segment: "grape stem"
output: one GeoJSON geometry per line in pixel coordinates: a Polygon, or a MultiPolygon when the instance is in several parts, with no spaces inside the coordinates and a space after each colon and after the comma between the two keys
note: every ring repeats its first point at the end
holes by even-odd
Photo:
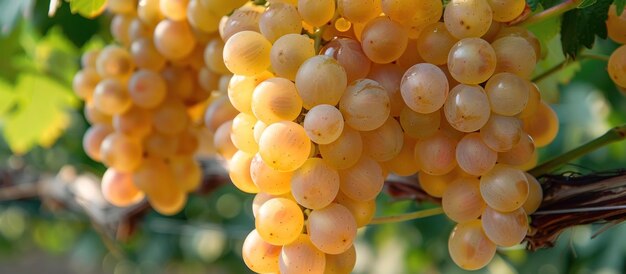
{"type": "MultiPolygon", "coordinates": [[[[571,64],[572,63],[570,59],[566,59],[561,62],[553,67],[540,74],[536,76],[532,79],[532,82],[538,82],[550,76],[571,64]]],[[[602,55],[594,54],[580,54],[577,59],[577,61],[580,61],[585,59],[589,59],[608,62],[609,58],[610,57],[602,55]]]]}
{"type": "Polygon", "coordinates": [[[613,128],[601,136],[585,144],[570,151],[555,157],[530,170],[529,173],[535,177],[543,175],[548,173],[563,165],[568,163],[597,149],[612,143],[626,139],[626,125],[622,125],[613,128]]]}
{"type": "Polygon", "coordinates": [[[392,223],[401,222],[418,219],[429,217],[441,214],[443,213],[443,210],[440,206],[435,208],[427,209],[398,215],[390,216],[376,217],[368,224],[373,225],[392,223]]]}
{"type": "Polygon", "coordinates": [[[312,36],[312,37],[314,40],[314,45],[315,51],[319,53],[321,49],[322,43],[322,37],[324,32],[326,28],[326,25],[322,25],[324,26],[319,27],[312,36]]]}
{"type": "Polygon", "coordinates": [[[520,23],[521,26],[526,27],[554,18],[559,17],[563,14],[573,9],[577,8],[582,0],[567,0],[562,3],[540,12],[528,18],[520,23]]]}

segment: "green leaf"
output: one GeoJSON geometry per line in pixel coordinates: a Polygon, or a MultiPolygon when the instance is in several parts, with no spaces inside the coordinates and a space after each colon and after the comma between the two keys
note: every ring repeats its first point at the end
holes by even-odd
{"type": "Polygon", "coordinates": [[[526,0],[526,2],[530,7],[532,11],[535,11],[539,6],[541,1],[539,0],[526,0]]]}
{"type": "Polygon", "coordinates": [[[3,133],[6,141],[13,152],[17,154],[22,154],[27,152],[36,145],[41,145],[45,147],[52,145],[62,132],[69,124],[69,118],[66,112],[66,109],[76,104],[76,100],[71,90],[65,86],[60,84],[51,78],[44,75],[31,73],[20,74],[17,84],[14,89],[14,94],[17,96],[13,112],[3,118],[3,133]]]}
{"type": "Polygon", "coordinates": [[[597,3],[599,1],[597,0],[584,0],[576,7],[579,9],[583,9],[591,6],[597,3]]]}
{"type": "Polygon", "coordinates": [[[34,4],[33,0],[5,0],[0,2],[0,36],[4,36],[12,32],[18,21],[23,15],[29,13],[33,8],[34,4]]]}
{"type": "Polygon", "coordinates": [[[626,7],[626,0],[614,0],[614,3],[616,6],[617,15],[620,16],[626,7]]]}
{"type": "Polygon", "coordinates": [[[605,23],[608,15],[608,9],[613,0],[597,0],[597,2],[585,8],[577,9],[566,12],[563,16],[561,28],[561,38],[563,53],[568,57],[575,58],[583,46],[588,48],[592,48],[596,35],[604,39],[607,37],[607,31],[605,23]]]}
{"type": "Polygon", "coordinates": [[[16,94],[12,91],[12,87],[7,83],[1,80],[0,81],[0,122],[2,117],[3,116],[11,109],[12,109],[16,102],[16,98],[17,98],[16,94]]]}
{"type": "Polygon", "coordinates": [[[107,0],[69,0],[72,13],[77,13],[83,16],[88,18],[92,18],[100,14],[104,10],[107,0]]]}

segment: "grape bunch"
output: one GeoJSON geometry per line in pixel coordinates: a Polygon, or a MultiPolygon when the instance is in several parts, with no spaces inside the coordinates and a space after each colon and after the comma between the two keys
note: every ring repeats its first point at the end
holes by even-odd
{"type": "Polygon", "coordinates": [[[618,16],[616,5],[611,5],[609,9],[608,16],[606,23],[608,35],[612,40],[622,45],[611,54],[608,64],[608,73],[613,81],[624,94],[626,94],[626,44],[626,19],[626,8],[620,13],[622,14],[618,16]]]}
{"type": "Polygon", "coordinates": [[[529,80],[541,53],[541,45],[535,36],[526,29],[505,24],[521,16],[526,8],[525,0],[452,0],[444,7],[440,0],[297,0],[275,0],[259,6],[249,2],[221,19],[219,31],[223,40],[223,64],[232,73],[226,93],[221,92],[205,112],[205,124],[213,135],[215,149],[227,161],[231,181],[242,191],[255,194],[253,209],[256,227],[245,240],[242,255],[248,267],[257,273],[350,273],[355,264],[356,256],[353,244],[357,229],[369,223],[375,214],[375,198],[382,191],[387,174],[418,177],[420,186],[431,196],[441,198],[444,213],[457,224],[449,239],[449,251],[454,263],[465,269],[480,269],[492,260],[497,246],[507,247],[521,243],[528,230],[528,216],[538,208],[543,196],[541,186],[534,177],[523,171],[535,166],[537,159],[536,148],[546,146],[555,138],[558,130],[558,118],[548,104],[542,100],[538,87],[529,80]]]}
{"type": "Polygon", "coordinates": [[[202,178],[202,169],[193,155],[211,150],[213,136],[203,124],[203,115],[214,91],[226,88],[230,78],[230,73],[223,64],[221,50],[223,43],[217,32],[220,17],[235,7],[225,7],[212,19],[205,16],[208,10],[218,11],[200,4],[203,1],[155,0],[130,1],[126,0],[109,0],[107,9],[113,16],[110,27],[112,35],[116,42],[101,49],[86,52],[82,58],[82,70],[76,74],[73,83],[76,94],[85,101],[85,116],[92,125],[85,134],[83,142],[84,149],[92,159],[104,163],[108,168],[102,179],[102,192],[107,200],[117,206],[129,206],[146,198],[156,211],[168,215],[178,213],[186,203],[187,194],[198,187],[202,178]]]}

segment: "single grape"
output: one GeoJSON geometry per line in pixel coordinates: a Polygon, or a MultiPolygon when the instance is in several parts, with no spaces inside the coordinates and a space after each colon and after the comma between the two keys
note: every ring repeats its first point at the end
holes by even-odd
{"type": "Polygon", "coordinates": [[[485,234],[482,228],[480,220],[472,221],[456,225],[450,236],[448,243],[448,250],[451,258],[457,265],[465,270],[476,270],[482,268],[488,264],[494,256],[496,251],[496,246],[485,234]]]}
{"type": "Polygon", "coordinates": [[[347,196],[352,199],[359,201],[366,201],[374,199],[381,191],[384,184],[384,180],[383,171],[380,165],[372,159],[366,156],[362,156],[357,163],[350,167],[339,171],[341,182],[340,190],[347,196]]]}
{"type": "Polygon", "coordinates": [[[543,200],[543,190],[540,184],[536,178],[528,173],[525,173],[525,175],[529,184],[529,194],[527,199],[523,206],[524,211],[529,215],[537,211],[543,200]]]}
{"type": "Polygon", "coordinates": [[[267,242],[274,245],[287,245],[296,241],[299,237],[304,226],[304,216],[300,208],[297,203],[291,200],[283,198],[274,198],[265,202],[259,209],[255,223],[256,228],[260,236],[267,242]]]}
{"type": "Polygon", "coordinates": [[[134,65],[130,53],[125,49],[116,45],[108,45],[98,55],[96,62],[96,69],[102,78],[116,78],[120,80],[125,80],[131,75],[134,69],[134,65]]]}
{"type": "Polygon", "coordinates": [[[120,114],[129,109],[132,105],[131,97],[129,96],[128,92],[121,82],[113,78],[109,78],[101,81],[95,88],[93,96],[93,102],[97,110],[107,115],[113,115],[120,114]]]}
{"type": "Polygon", "coordinates": [[[486,124],[490,116],[490,108],[488,98],[483,88],[479,86],[473,86],[461,84],[452,89],[449,94],[443,109],[445,114],[446,119],[454,129],[464,132],[473,132],[478,130],[486,124]]]}
{"type": "Polygon", "coordinates": [[[529,42],[522,37],[510,36],[506,36],[493,41],[492,46],[495,52],[497,63],[495,73],[506,72],[513,73],[525,79],[529,79],[536,66],[537,58],[535,50],[529,42]]]}
{"type": "Polygon", "coordinates": [[[541,101],[536,112],[532,116],[522,119],[524,131],[528,133],[532,138],[536,147],[543,147],[551,143],[557,137],[559,126],[559,122],[558,117],[553,109],[545,102],[541,101]]]}
{"type": "Polygon", "coordinates": [[[249,76],[255,75],[265,71],[270,65],[270,53],[272,45],[264,36],[259,33],[252,31],[242,31],[235,34],[230,38],[226,42],[223,53],[225,65],[232,73],[249,76]]]}
{"type": "Polygon", "coordinates": [[[402,147],[399,153],[392,159],[382,163],[383,166],[387,168],[391,172],[400,176],[409,176],[413,175],[419,171],[419,167],[415,159],[414,151],[416,140],[412,138],[408,135],[404,133],[402,147]]]}
{"type": "Polygon", "coordinates": [[[94,124],[84,134],[82,143],[83,149],[88,156],[95,161],[102,161],[100,149],[102,142],[107,136],[113,132],[113,128],[107,125],[101,124],[94,124]]]}
{"type": "MultiPolygon", "coordinates": [[[[493,47],[486,41],[479,38],[465,38],[456,43],[451,49],[449,53],[447,62],[449,71],[455,80],[464,84],[479,84],[488,80],[496,70],[497,66],[496,61],[500,62],[499,57],[493,47]]],[[[484,0],[472,0],[468,2],[477,1],[486,1],[484,0]]]]}
{"type": "Polygon", "coordinates": [[[459,167],[468,174],[479,176],[484,174],[491,170],[496,163],[498,157],[497,153],[484,143],[479,133],[470,133],[461,139],[457,145],[456,150],[456,157],[459,167]]]}
{"type": "Polygon", "coordinates": [[[116,131],[124,134],[130,137],[140,140],[144,138],[152,132],[152,113],[144,109],[134,106],[122,114],[116,115],[113,118],[113,126],[116,131]]]}
{"type": "Polygon", "coordinates": [[[315,210],[324,208],[330,204],[335,198],[339,191],[340,181],[339,172],[319,158],[310,158],[298,169],[294,172],[291,181],[291,192],[298,203],[304,207],[315,210]]]}
{"type": "Polygon", "coordinates": [[[420,139],[426,138],[432,135],[438,131],[440,126],[441,120],[441,111],[438,110],[434,112],[426,114],[419,113],[414,111],[408,107],[404,107],[400,115],[400,123],[403,129],[406,134],[413,138],[420,139]]]}
{"type": "Polygon", "coordinates": [[[469,222],[476,219],[481,216],[485,207],[485,203],[481,196],[479,185],[479,180],[474,178],[458,178],[448,185],[442,197],[442,207],[444,212],[449,218],[458,223],[462,223],[469,222]]]}
{"type": "Polygon", "coordinates": [[[371,66],[371,62],[365,54],[359,42],[353,39],[347,38],[336,38],[325,45],[321,52],[321,54],[332,57],[338,61],[341,66],[345,69],[347,76],[348,84],[356,80],[364,78],[368,75],[371,66]]]}
{"type": "Polygon", "coordinates": [[[138,168],[142,161],[143,149],[139,141],[126,136],[120,133],[111,133],[101,142],[100,153],[102,162],[108,166],[115,169],[120,172],[130,172],[138,168]]]}
{"type": "Polygon", "coordinates": [[[168,59],[174,60],[178,60],[183,58],[190,54],[194,49],[196,42],[196,40],[190,27],[186,21],[182,21],[162,20],[156,27],[154,33],[154,44],[159,53],[168,59]]]}
{"type": "Polygon", "coordinates": [[[346,89],[347,83],[347,76],[344,68],[334,59],[330,57],[322,55],[318,55],[310,58],[301,65],[297,73],[295,80],[296,86],[299,94],[302,99],[304,108],[309,109],[317,105],[322,104],[337,105],[343,94],[346,89]]]}
{"type": "MultiPolygon", "coordinates": [[[[370,21],[369,21],[363,30],[362,35],[362,47],[365,54],[372,62],[383,64],[385,63],[389,63],[399,58],[404,52],[408,43],[408,35],[405,29],[398,23],[386,17],[379,17],[370,21]]],[[[376,1],[366,1],[369,2],[378,2],[376,1]]]]}
{"type": "Polygon", "coordinates": [[[404,72],[405,71],[395,64],[372,64],[369,74],[364,78],[372,79],[382,85],[387,93],[390,101],[390,115],[397,118],[405,107],[401,92],[401,83],[404,72]]]}
{"type": "Polygon", "coordinates": [[[249,154],[242,151],[237,151],[230,160],[228,168],[229,170],[229,176],[233,184],[240,190],[247,193],[258,193],[259,189],[257,185],[255,185],[251,177],[251,163],[254,155],[249,154]]]}
{"type": "Polygon", "coordinates": [[[159,71],[165,66],[166,62],[165,58],[159,52],[155,46],[151,38],[140,38],[133,41],[130,48],[130,52],[132,56],[133,62],[136,64],[138,68],[155,71],[159,71]]]}
{"type": "Polygon", "coordinates": [[[349,21],[357,23],[365,23],[369,21],[381,13],[381,5],[380,1],[362,0],[337,0],[337,9],[340,15],[345,18],[349,21]]]}
{"type": "Polygon", "coordinates": [[[374,216],[376,212],[376,199],[365,201],[358,201],[350,198],[344,194],[340,191],[334,201],[334,203],[341,205],[347,208],[355,218],[356,222],[358,228],[365,226],[370,223],[374,216]]]}
{"type": "Polygon", "coordinates": [[[280,273],[283,274],[313,274],[324,273],[326,262],[324,253],[316,248],[311,242],[309,236],[305,234],[300,234],[292,243],[283,246],[279,259],[280,273]]]}
{"type": "Polygon", "coordinates": [[[272,68],[276,75],[291,80],[295,80],[298,70],[304,62],[315,55],[314,41],[305,35],[295,34],[286,34],[275,41],[272,46],[270,53],[270,60],[272,68]]]}
{"type": "Polygon", "coordinates": [[[357,227],[356,221],[351,212],[345,207],[339,204],[333,203],[326,207],[312,211],[309,215],[307,225],[307,232],[313,245],[326,254],[341,254],[351,248],[353,242],[356,237],[357,227]]]}
{"type": "Polygon", "coordinates": [[[93,94],[98,83],[100,82],[101,78],[96,70],[93,68],[86,67],[76,73],[73,79],[72,87],[76,95],[83,100],[87,102],[92,102],[93,94]]]}
{"type": "Polygon", "coordinates": [[[254,90],[258,84],[268,79],[273,77],[272,73],[266,71],[266,72],[252,76],[237,75],[233,75],[229,82],[227,92],[228,90],[228,98],[233,107],[238,111],[245,113],[252,114],[251,103],[252,99],[252,95],[254,90]]]}
{"type": "Polygon", "coordinates": [[[238,150],[234,145],[230,137],[232,128],[232,120],[225,122],[216,129],[214,136],[214,146],[219,154],[227,160],[231,159],[238,150]]]}
{"type": "Polygon", "coordinates": [[[500,115],[511,116],[517,115],[525,108],[528,103],[530,91],[530,85],[523,79],[514,74],[505,72],[493,75],[488,81],[485,87],[485,90],[489,99],[492,112],[500,115]]]}
{"type": "Polygon", "coordinates": [[[269,166],[281,172],[294,171],[304,164],[310,153],[311,149],[311,143],[303,127],[293,122],[286,121],[282,121],[270,125],[264,130],[259,141],[259,152],[265,163],[269,166]]]}
{"type": "Polygon", "coordinates": [[[352,271],[356,263],[356,255],[357,257],[356,250],[353,244],[348,250],[340,254],[335,255],[329,254],[325,255],[326,262],[326,266],[323,274],[348,274],[352,273],[352,271]]]}
{"type": "Polygon", "coordinates": [[[493,20],[499,22],[508,22],[513,20],[520,16],[523,12],[526,6],[526,1],[522,0],[487,0],[487,1],[493,12],[493,20]]]}
{"type": "Polygon", "coordinates": [[[449,88],[447,79],[444,72],[438,67],[429,63],[421,63],[415,65],[405,72],[401,84],[401,93],[405,103],[410,109],[416,112],[425,114],[434,112],[441,108],[444,104],[448,95],[449,88]]]}
{"type": "Polygon", "coordinates": [[[457,43],[458,39],[451,35],[446,28],[444,22],[437,22],[424,28],[417,41],[417,48],[420,55],[426,62],[436,65],[442,65],[447,63],[448,59],[448,55],[453,46],[457,43]]]}
{"type": "Polygon", "coordinates": [[[332,19],[335,12],[335,0],[298,0],[297,5],[298,11],[301,16],[303,21],[308,24],[314,27],[318,27],[323,25],[332,19]]]}
{"type": "Polygon", "coordinates": [[[278,3],[269,6],[261,16],[259,20],[259,27],[262,34],[273,44],[278,38],[288,34],[300,34],[302,27],[302,20],[295,5],[283,3],[278,3]]]}
{"type": "Polygon", "coordinates": [[[344,120],[342,114],[338,109],[330,105],[322,104],[314,107],[306,114],[303,125],[310,139],[317,144],[328,144],[333,142],[338,139],[342,132],[344,127],[344,120]]]}
{"type": "Polygon", "coordinates": [[[275,170],[269,166],[262,160],[261,156],[257,153],[252,160],[250,164],[250,176],[255,185],[258,187],[259,191],[273,195],[279,195],[287,193],[291,191],[291,183],[293,176],[293,172],[281,172],[275,170]]]}
{"type": "Polygon", "coordinates": [[[523,171],[501,164],[497,164],[492,170],[482,176],[480,180],[480,190],[483,198],[489,207],[504,212],[510,212],[522,207],[528,196],[529,190],[528,182],[523,171]]]}
{"type": "Polygon", "coordinates": [[[363,151],[363,143],[362,138],[359,132],[347,126],[346,125],[337,140],[328,144],[323,144],[319,145],[319,148],[322,159],[335,168],[340,169],[345,169],[351,167],[359,161],[363,151]]]}
{"type": "Polygon", "coordinates": [[[270,244],[263,240],[256,229],[251,231],[243,242],[242,255],[244,262],[253,272],[262,273],[279,272],[279,267],[278,263],[282,247],[270,244]]]}
{"type": "Polygon", "coordinates": [[[626,46],[621,46],[612,53],[609,59],[608,66],[608,73],[611,78],[617,85],[622,87],[626,86],[626,46]]]}
{"type": "Polygon", "coordinates": [[[494,243],[499,246],[510,247],[521,243],[527,233],[528,227],[528,218],[522,207],[516,210],[508,213],[500,212],[487,206],[481,216],[482,227],[487,237],[494,243]]]}
{"type": "Polygon", "coordinates": [[[290,122],[298,117],[302,109],[302,100],[299,95],[295,84],[288,79],[276,77],[268,79],[260,83],[254,90],[252,95],[251,108],[256,118],[268,124],[285,120],[290,122]]]}
{"type": "Polygon", "coordinates": [[[451,0],[446,7],[444,11],[444,22],[449,32],[454,36],[460,39],[471,37],[480,37],[488,31],[492,21],[493,15],[492,9],[489,5],[487,0],[451,0]]]}
{"type": "Polygon", "coordinates": [[[252,115],[244,113],[240,113],[233,119],[231,133],[231,139],[233,143],[238,149],[251,154],[255,154],[258,150],[258,145],[254,138],[254,127],[257,121],[257,119],[252,115]]]}
{"type": "Polygon", "coordinates": [[[371,131],[362,132],[361,137],[362,135],[364,153],[373,159],[379,162],[389,161],[399,154],[402,148],[404,138],[402,128],[397,120],[389,118],[383,125],[371,131]]]}
{"type": "Polygon", "coordinates": [[[188,117],[185,105],[182,102],[174,100],[166,100],[163,104],[159,105],[154,111],[153,121],[153,125],[156,130],[164,134],[168,134],[172,135],[181,133],[188,125],[190,121],[189,117],[188,117]]]}
{"type": "Polygon", "coordinates": [[[144,108],[154,108],[163,102],[167,93],[167,85],[162,76],[157,73],[150,70],[139,70],[133,74],[128,85],[128,92],[134,104],[144,108]]]}
{"type": "Polygon", "coordinates": [[[417,140],[414,152],[415,159],[420,169],[424,172],[433,175],[442,175],[452,171],[457,164],[455,156],[455,150],[458,142],[440,130],[428,138],[417,140]]]}
{"type": "Polygon", "coordinates": [[[339,108],[343,115],[346,124],[355,129],[362,131],[366,131],[373,130],[383,125],[389,116],[390,110],[390,103],[388,95],[384,88],[378,82],[368,79],[362,79],[354,82],[348,86],[339,103],[339,108]]]}
{"type": "Polygon", "coordinates": [[[608,11],[608,17],[606,21],[606,25],[608,33],[608,37],[614,41],[621,44],[626,44],[626,13],[622,12],[620,16],[617,15],[617,10],[616,5],[611,5],[608,11]]]}
{"type": "Polygon", "coordinates": [[[509,150],[504,152],[500,152],[498,156],[498,162],[500,163],[512,165],[521,165],[526,163],[531,160],[535,152],[535,145],[533,140],[531,136],[525,132],[521,130],[521,135],[518,143],[509,150]]]}

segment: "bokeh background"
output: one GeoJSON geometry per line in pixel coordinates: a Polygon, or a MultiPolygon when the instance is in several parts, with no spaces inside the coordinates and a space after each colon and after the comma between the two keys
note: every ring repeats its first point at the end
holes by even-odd
{"type": "MultiPolygon", "coordinates": [[[[111,41],[109,30],[110,16],[105,14],[95,19],[87,19],[71,13],[68,3],[63,2],[53,18],[48,17],[49,0],[0,0],[0,273],[249,273],[239,254],[243,240],[254,225],[251,210],[252,196],[243,194],[227,184],[192,195],[184,211],[177,215],[166,217],[142,206],[121,210],[106,204],[98,194],[98,178],[104,171],[104,166],[90,160],[82,150],[82,136],[88,125],[83,115],[82,104],[71,90],[72,77],[79,68],[80,54],[89,49],[100,48],[111,41]]],[[[555,142],[540,151],[538,162],[573,148],[600,135],[612,127],[626,123],[626,100],[606,75],[606,61],[595,58],[582,58],[565,64],[562,69],[538,82],[544,99],[552,104],[559,116],[561,129],[555,142]]],[[[465,273],[453,264],[447,253],[447,239],[453,225],[444,215],[409,222],[372,226],[360,229],[357,244],[358,260],[354,273],[398,274],[411,273],[465,273]]],[[[598,225],[575,227],[562,234],[553,248],[528,253],[523,246],[499,250],[492,263],[476,273],[626,273],[626,225],[598,225]]],[[[626,143],[616,143],[588,155],[564,169],[586,173],[626,167],[626,143]]],[[[532,28],[543,42],[545,57],[536,70],[537,75],[563,62],[557,20],[549,20],[532,28]]],[[[398,201],[383,193],[379,198],[377,215],[392,215],[433,206],[408,200],[398,201]]],[[[598,39],[593,50],[585,50],[585,54],[607,56],[618,46],[610,41],[598,39]]],[[[217,165],[214,160],[206,165],[217,165]]]]}

